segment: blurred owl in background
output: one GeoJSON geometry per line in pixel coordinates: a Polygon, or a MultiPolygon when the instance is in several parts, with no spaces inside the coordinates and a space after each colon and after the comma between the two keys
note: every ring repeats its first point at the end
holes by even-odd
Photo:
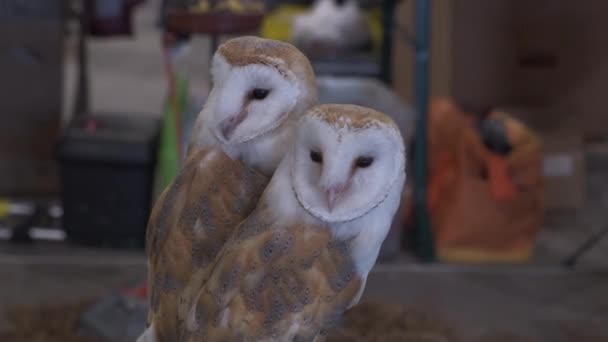
{"type": "Polygon", "coordinates": [[[291,42],[309,56],[315,56],[334,55],[356,51],[371,46],[371,32],[364,13],[361,9],[357,0],[316,0],[312,7],[309,11],[294,18],[292,24],[292,33],[291,42]]]}

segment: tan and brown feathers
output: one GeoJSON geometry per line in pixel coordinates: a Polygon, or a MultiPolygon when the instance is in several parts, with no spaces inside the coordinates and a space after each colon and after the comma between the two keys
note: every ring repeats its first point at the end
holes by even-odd
{"type": "Polygon", "coordinates": [[[217,53],[225,58],[228,63],[234,66],[244,66],[254,64],[261,64],[273,67],[279,71],[279,73],[285,77],[303,80],[307,83],[310,90],[316,90],[316,81],[314,71],[306,56],[292,44],[284,42],[252,36],[244,36],[242,37],[234,38],[221,45],[218,49],[217,53]]]}
{"type": "Polygon", "coordinates": [[[389,127],[394,131],[399,132],[399,128],[390,117],[373,109],[356,105],[340,104],[323,104],[312,108],[308,114],[311,117],[317,118],[337,128],[347,128],[352,131],[360,130],[372,127],[389,127]]]}
{"type": "Polygon", "coordinates": [[[238,223],[244,219],[253,209],[269,179],[253,170],[245,167],[241,162],[232,160],[217,147],[193,152],[176,178],[162,194],[155,205],[149,222],[146,247],[149,263],[149,282],[150,300],[149,323],[153,323],[159,341],[176,341],[178,332],[191,301],[202,285],[203,280],[217,254],[238,223]]]}
{"type": "Polygon", "coordinates": [[[202,289],[189,316],[184,341],[313,341],[327,324],[339,318],[342,312],[351,306],[362,290],[363,281],[357,274],[351,255],[350,241],[339,241],[334,239],[327,227],[310,225],[300,222],[282,224],[273,216],[272,211],[265,202],[261,202],[248,219],[239,226],[235,234],[222,251],[211,276],[202,289]]]}

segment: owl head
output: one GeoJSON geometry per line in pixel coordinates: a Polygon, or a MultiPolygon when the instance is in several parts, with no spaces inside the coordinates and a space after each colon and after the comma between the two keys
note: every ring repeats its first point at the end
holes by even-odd
{"type": "Polygon", "coordinates": [[[285,139],[294,134],[286,133],[310,107],[317,103],[316,83],[312,67],[308,59],[294,46],[287,43],[255,37],[246,36],[232,39],[221,45],[213,57],[211,71],[213,82],[213,88],[209,97],[206,111],[209,116],[205,121],[211,132],[220,143],[237,154],[246,161],[250,161],[263,169],[273,169],[280,160],[284,151],[291,144],[285,139]]]}
{"type": "Polygon", "coordinates": [[[403,185],[399,182],[405,180],[405,148],[403,139],[397,126],[389,117],[371,109],[353,105],[321,105],[312,109],[301,120],[293,147],[290,173],[293,189],[298,202],[313,216],[325,222],[343,222],[356,219],[364,215],[384,201],[394,187],[403,185]]]}

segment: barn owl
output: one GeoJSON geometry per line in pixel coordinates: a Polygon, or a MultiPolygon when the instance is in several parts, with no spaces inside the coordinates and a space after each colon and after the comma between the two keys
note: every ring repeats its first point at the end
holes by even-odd
{"type": "Polygon", "coordinates": [[[241,223],[219,254],[211,274],[200,291],[188,315],[182,341],[312,341],[346,310],[359,302],[368,274],[375,262],[399,205],[405,178],[405,147],[398,128],[389,117],[370,109],[352,105],[322,105],[311,110],[300,122],[293,147],[283,159],[251,215],[241,223]]]}
{"type": "Polygon", "coordinates": [[[160,196],[152,211],[147,231],[148,285],[150,294],[149,327],[140,340],[145,341],[147,336],[153,336],[159,341],[175,341],[195,291],[199,290],[212,261],[234,229],[252,210],[275,169],[295,136],[294,127],[303,114],[317,101],[316,83],[311,65],[307,58],[290,44],[253,37],[234,38],[220,46],[212,61],[213,88],[207,103],[196,121],[184,166],[176,178],[160,196]]]}
{"type": "Polygon", "coordinates": [[[268,175],[272,174],[290,143],[293,136],[294,124],[305,111],[317,103],[318,99],[315,76],[309,60],[296,48],[292,44],[250,36],[232,39],[220,46],[212,61],[211,73],[214,83],[206,104],[195,123],[188,150],[209,146],[222,145],[223,150],[233,159],[241,159],[248,165],[268,175]]]}

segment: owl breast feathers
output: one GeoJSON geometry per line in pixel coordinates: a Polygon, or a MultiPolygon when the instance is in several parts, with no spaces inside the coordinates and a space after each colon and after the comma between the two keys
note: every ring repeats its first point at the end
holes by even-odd
{"type": "Polygon", "coordinates": [[[246,168],[241,162],[232,160],[218,148],[208,148],[193,152],[176,178],[162,194],[155,205],[149,222],[147,234],[147,244],[150,299],[149,323],[153,323],[159,341],[176,341],[178,332],[194,296],[199,289],[217,254],[238,223],[244,219],[255,207],[256,203],[269,179],[253,170],[246,168]]]}
{"type": "Polygon", "coordinates": [[[353,300],[361,291],[364,281],[357,273],[351,254],[351,241],[341,241],[333,238],[327,227],[320,226],[316,227],[302,222],[280,223],[265,203],[260,203],[258,207],[240,227],[218,257],[218,263],[200,293],[188,318],[185,341],[312,341],[319,333],[319,328],[328,326],[353,304],[353,300]]]}

